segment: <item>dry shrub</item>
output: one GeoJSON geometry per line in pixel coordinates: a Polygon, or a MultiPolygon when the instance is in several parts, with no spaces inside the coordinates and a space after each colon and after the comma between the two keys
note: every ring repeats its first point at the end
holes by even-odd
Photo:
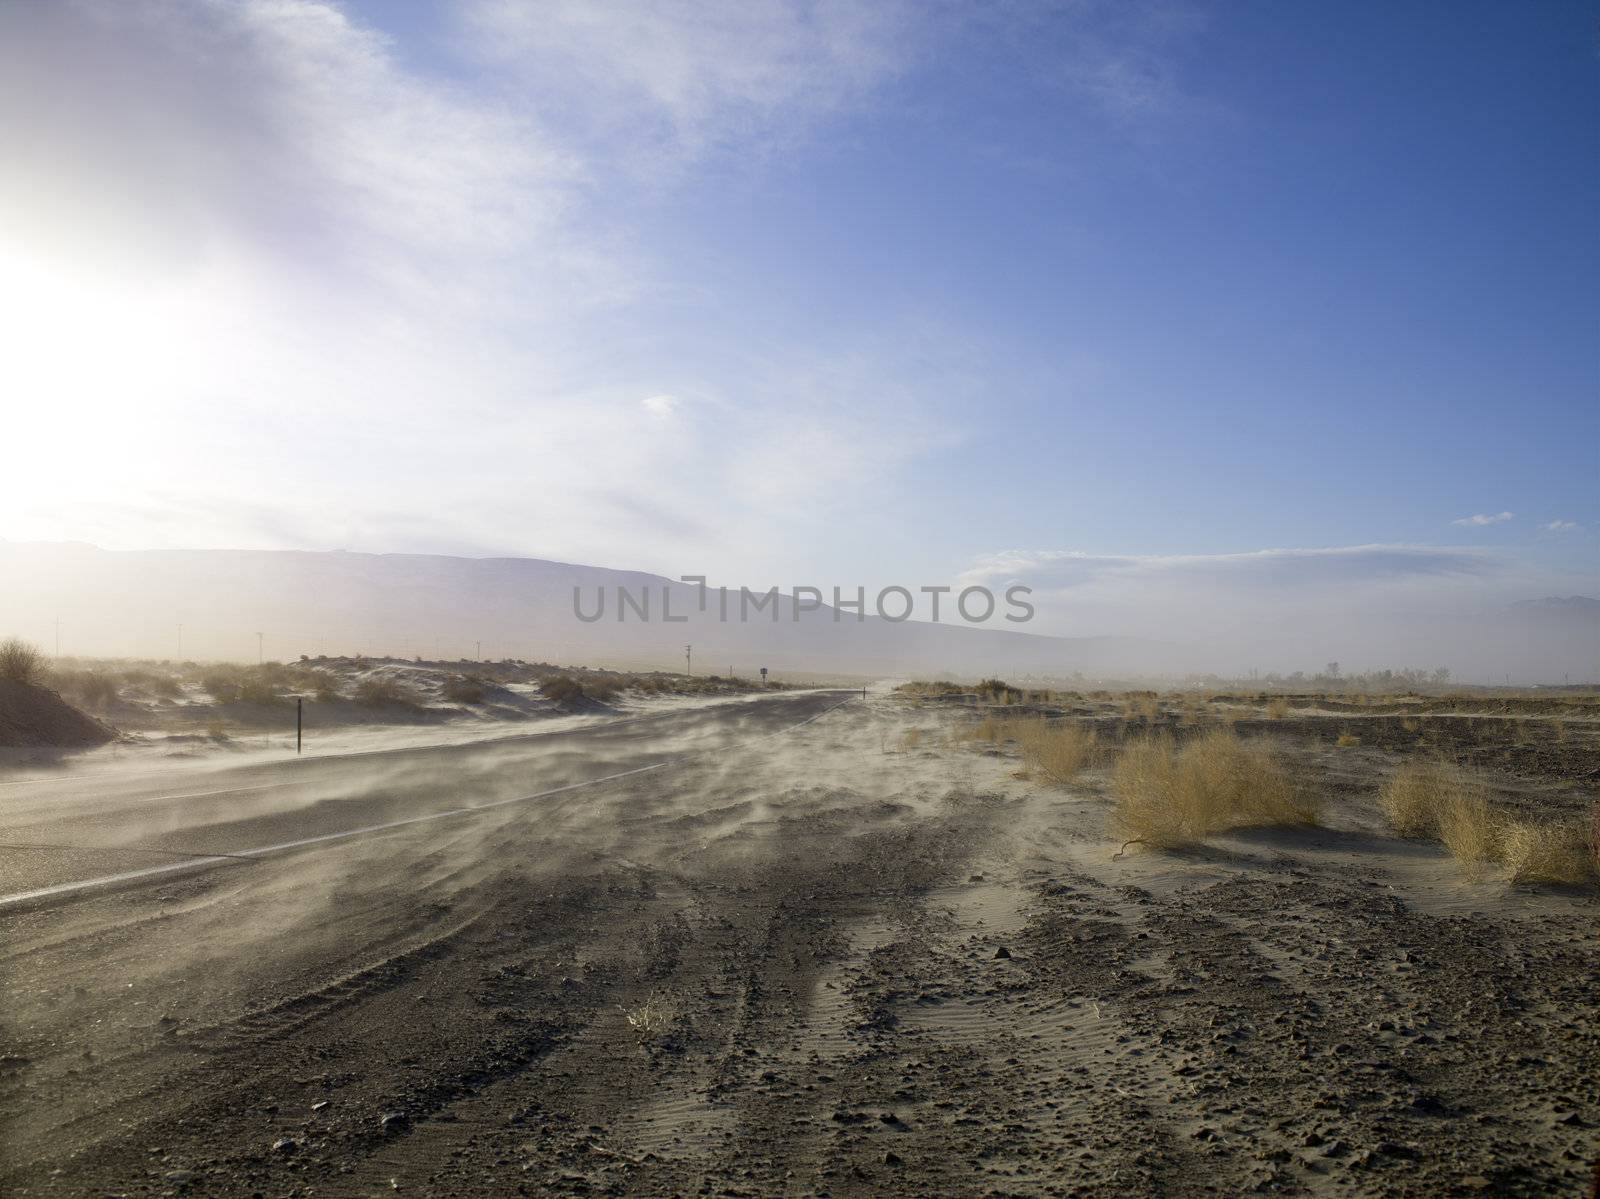
{"type": "Polygon", "coordinates": [[[1439,838],[1453,857],[1471,867],[1498,860],[1501,855],[1501,826],[1487,798],[1483,794],[1457,793],[1446,798],[1437,812],[1439,838]]]}
{"type": "Polygon", "coordinates": [[[1266,706],[1266,717],[1271,720],[1283,720],[1289,715],[1290,703],[1287,697],[1273,697],[1266,706]]]}
{"type": "Polygon", "coordinates": [[[1028,768],[1053,782],[1065,784],[1092,762],[1096,752],[1096,736],[1093,730],[1076,723],[1036,719],[1017,723],[1011,730],[1018,743],[1023,761],[1028,768]]]}
{"type": "Polygon", "coordinates": [[[237,671],[230,669],[217,669],[203,674],[200,679],[200,685],[216,702],[223,703],[234,702],[240,698],[241,684],[240,677],[237,671]]]}
{"type": "Polygon", "coordinates": [[[1591,808],[1589,837],[1591,860],[1596,873],[1600,875],[1600,799],[1596,799],[1591,808]]]}
{"type": "Polygon", "coordinates": [[[337,681],[333,675],[325,671],[312,671],[313,676],[309,681],[315,700],[321,703],[331,703],[336,701],[340,698],[337,681]]]}
{"type": "Polygon", "coordinates": [[[1401,726],[1404,731],[1414,734],[1418,732],[1421,726],[1420,721],[1413,717],[1406,717],[1401,720],[1401,726]]]}
{"type": "Polygon", "coordinates": [[[1010,739],[1013,734],[1013,721],[986,715],[982,720],[975,723],[959,726],[954,730],[952,737],[957,742],[983,741],[993,745],[999,745],[1010,739]]]}
{"type": "Polygon", "coordinates": [[[443,698],[450,702],[476,705],[485,702],[485,689],[481,680],[472,676],[451,676],[443,685],[441,691],[443,698]]]}
{"type": "Polygon", "coordinates": [[[1134,692],[1125,696],[1123,703],[1124,714],[1128,719],[1141,718],[1147,721],[1153,721],[1161,715],[1161,704],[1156,692],[1134,692]]]}
{"type": "Polygon", "coordinates": [[[1590,831],[1577,822],[1543,824],[1513,820],[1506,823],[1500,831],[1500,847],[1503,858],[1510,871],[1512,884],[1537,884],[1582,885],[1593,880],[1600,871],[1600,860],[1596,859],[1590,831]]]}
{"type": "Polygon", "coordinates": [[[1579,885],[1600,873],[1600,805],[1596,805],[1589,831],[1579,822],[1552,823],[1507,819],[1496,812],[1490,801],[1488,786],[1479,776],[1443,761],[1408,764],[1396,772],[1379,797],[1392,827],[1405,836],[1437,836],[1454,858],[1470,867],[1501,861],[1509,868],[1511,883],[1551,883],[1579,885]]]}
{"type": "Polygon", "coordinates": [[[276,679],[266,674],[256,673],[246,675],[238,686],[238,698],[245,702],[270,705],[282,703],[284,698],[281,687],[276,679]]]}
{"type": "Polygon", "coordinates": [[[923,730],[919,728],[910,728],[903,732],[900,739],[900,747],[902,752],[909,752],[916,749],[920,746],[923,736],[923,730]]]}
{"type": "Polygon", "coordinates": [[[1111,781],[1114,799],[1113,826],[1128,842],[1167,848],[1197,841],[1210,834],[1232,828],[1312,824],[1317,823],[1317,807],[1302,797],[1273,753],[1265,747],[1243,743],[1230,730],[1219,729],[1177,748],[1167,736],[1132,741],[1119,756],[1111,781]]]}
{"type": "Polygon", "coordinates": [[[34,684],[43,672],[44,657],[36,647],[18,638],[12,637],[0,642],[0,679],[21,684],[34,684]]]}
{"type": "Polygon", "coordinates": [[[361,681],[356,688],[353,697],[357,703],[367,707],[397,706],[418,707],[421,702],[420,696],[410,687],[396,679],[383,676],[372,676],[361,681]]]}
{"type": "Polygon", "coordinates": [[[1448,806],[1461,805],[1470,809],[1487,804],[1487,788],[1479,777],[1443,760],[1430,760],[1405,764],[1399,768],[1381,790],[1379,798],[1381,807],[1394,831],[1405,837],[1431,837],[1441,835],[1441,814],[1448,806]]]}
{"type": "Polygon", "coordinates": [[[54,672],[49,680],[50,684],[63,698],[82,708],[99,711],[118,698],[118,688],[116,680],[111,675],[89,670],[72,670],[54,672]]]}
{"type": "Polygon", "coordinates": [[[1007,705],[1020,701],[1022,697],[1022,690],[998,678],[982,679],[973,690],[981,697],[995,703],[1007,705]]]}
{"type": "Polygon", "coordinates": [[[546,697],[558,703],[571,701],[583,696],[584,690],[581,684],[569,676],[560,675],[544,680],[540,686],[541,693],[546,697]]]}
{"type": "Polygon", "coordinates": [[[1336,746],[1340,748],[1348,748],[1355,747],[1360,745],[1360,737],[1350,731],[1345,731],[1340,734],[1336,741],[1336,746]]]}

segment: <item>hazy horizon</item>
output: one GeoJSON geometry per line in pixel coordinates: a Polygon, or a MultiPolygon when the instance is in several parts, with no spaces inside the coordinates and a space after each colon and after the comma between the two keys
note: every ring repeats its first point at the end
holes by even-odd
{"type": "MultiPolygon", "coordinates": [[[[628,668],[675,669],[687,640],[697,645],[703,670],[754,674],[762,663],[787,671],[867,674],[1180,679],[1187,675],[1316,674],[1335,661],[1349,674],[1398,669],[1448,670],[1457,682],[1526,685],[1600,680],[1600,598],[1527,596],[1506,602],[1494,591],[1427,608],[1432,591],[1382,611],[1348,612],[1316,601],[1317,588],[1277,587],[1285,606],[1275,610],[1199,605],[1207,584],[1202,564],[1168,563],[1169,579],[1145,565],[1115,564],[1133,574],[1126,600],[1145,594],[1145,604],[1097,627],[1063,633],[1046,613],[1060,594],[1041,588],[1009,604],[995,575],[996,616],[989,622],[963,619],[955,594],[941,595],[941,623],[899,619],[905,597],[865,594],[862,622],[851,605],[858,593],[809,595],[792,584],[710,578],[704,612],[697,607],[698,587],[644,572],[530,559],[303,551],[104,551],[82,544],[0,543],[0,568],[16,581],[0,599],[0,624],[63,656],[241,660],[354,655],[442,658],[514,658],[628,668]],[[1187,588],[1189,616],[1176,616],[1169,587],[1187,588]],[[1035,607],[1034,620],[1007,622],[1023,602],[1035,607]],[[730,592],[719,613],[716,589],[730,592]],[[635,606],[623,611],[619,588],[635,606]]],[[[1276,570],[1277,554],[1250,561],[1252,571],[1276,570]]]]}

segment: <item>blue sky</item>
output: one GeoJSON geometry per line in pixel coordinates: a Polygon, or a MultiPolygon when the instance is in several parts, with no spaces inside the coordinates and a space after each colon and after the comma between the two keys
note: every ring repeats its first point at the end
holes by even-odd
{"type": "MultiPolygon", "coordinates": [[[[0,307],[31,351],[0,368],[32,443],[73,447],[74,480],[52,454],[0,482],[0,538],[81,539],[112,546],[225,545],[533,555],[764,584],[931,584],[995,574],[1063,588],[1063,630],[1107,626],[1133,609],[1122,569],[1062,585],[1060,563],[1141,563],[1135,632],[1159,625],[1194,576],[1167,563],[1304,562],[1319,604],[1461,605],[1596,588],[1600,271],[1600,64],[1592,12],[1585,4],[1377,5],[1018,3],[388,4],[134,2],[7,7],[0,35],[0,118],[23,132],[0,168],[0,307]]],[[[1248,604],[1260,572],[1243,567],[1219,606],[1248,604]]]]}

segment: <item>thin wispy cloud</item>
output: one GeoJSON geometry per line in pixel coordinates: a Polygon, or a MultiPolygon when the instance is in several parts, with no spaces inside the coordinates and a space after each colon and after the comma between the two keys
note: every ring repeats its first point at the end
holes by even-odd
{"type": "Polygon", "coordinates": [[[1051,588],[1074,588],[1110,579],[1151,583],[1169,580],[1182,583],[1206,582],[1280,588],[1383,582],[1444,575],[1482,576],[1495,569],[1497,559],[1484,552],[1446,548],[1392,545],[1359,546],[1303,549],[1271,549],[1236,553],[1188,555],[1096,555],[1072,551],[1005,551],[984,556],[961,576],[964,582],[992,584],[1004,581],[1018,581],[1051,588]]]}
{"type": "Polygon", "coordinates": [[[556,0],[533,4],[504,0],[474,0],[463,11],[475,51],[500,67],[511,86],[537,98],[559,97],[588,133],[636,145],[646,142],[688,153],[782,135],[795,126],[856,101],[906,68],[940,13],[904,1],[811,3],[800,0],[707,0],[690,6],[653,0],[623,5],[556,0]]]}
{"type": "Polygon", "coordinates": [[[1553,533],[1564,533],[1576,531],[1582,527],[1579,523],[1571,520],[1555,519],[1540,526],[1542,530],[1553,533]]]}
{"type": "Polygon", "coordinates": [[[680,404],[678,397],[668,394],[660,394],[647,397],[640,402],[647,413],[659,420],[668,420],[678,411],[680,404]]]}
{"type": "Polygon", "coordinates": [[[1270,549],[1231,553],[1163,555],[1110,555],[1063,551],[1008,551],[983,555],[961,576],[960,585],[982,584],[996,591],[1018,584],[1032,588],[1039,615],[1036,630],[1061,634],[1112,633],[1204,643],[1230,638],[1241,641],[1314,625],[1355,630],[1385,614],[1414,609],[1435,615],[1476,604],[1501,591],[1516,574],[1504,556],[1481,550],[1405,545],[1364,545],[1339,547],[1270,549]]]}
{"type": "Polygon", "coordinates": [[[1483,527],[1508,522],[1514,519],[1514,513],[1506,510],[1496,514],[1477,514],[1453,520],[1452,524],[1465,527],[1483,527]]]}

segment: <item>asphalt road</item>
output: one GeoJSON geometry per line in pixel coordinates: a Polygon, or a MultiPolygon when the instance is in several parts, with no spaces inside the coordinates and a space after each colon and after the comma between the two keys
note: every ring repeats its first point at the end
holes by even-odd
{"type": "Polygon", "coordinates": [[[470,821],[477,812],[545,799],[588,786],[669,768],[689,755],[714,754],[736,743],[787,730],[849,700],[852,692],[791,693],[473,743],[415,747],[234,766],[199,762],[187,769],[131,772],[127,777],[99,774],[0,785],[0,910],[66,901],[103,888],[156,882],[179,873],[234,866],[436,821],[470,821]]]}

